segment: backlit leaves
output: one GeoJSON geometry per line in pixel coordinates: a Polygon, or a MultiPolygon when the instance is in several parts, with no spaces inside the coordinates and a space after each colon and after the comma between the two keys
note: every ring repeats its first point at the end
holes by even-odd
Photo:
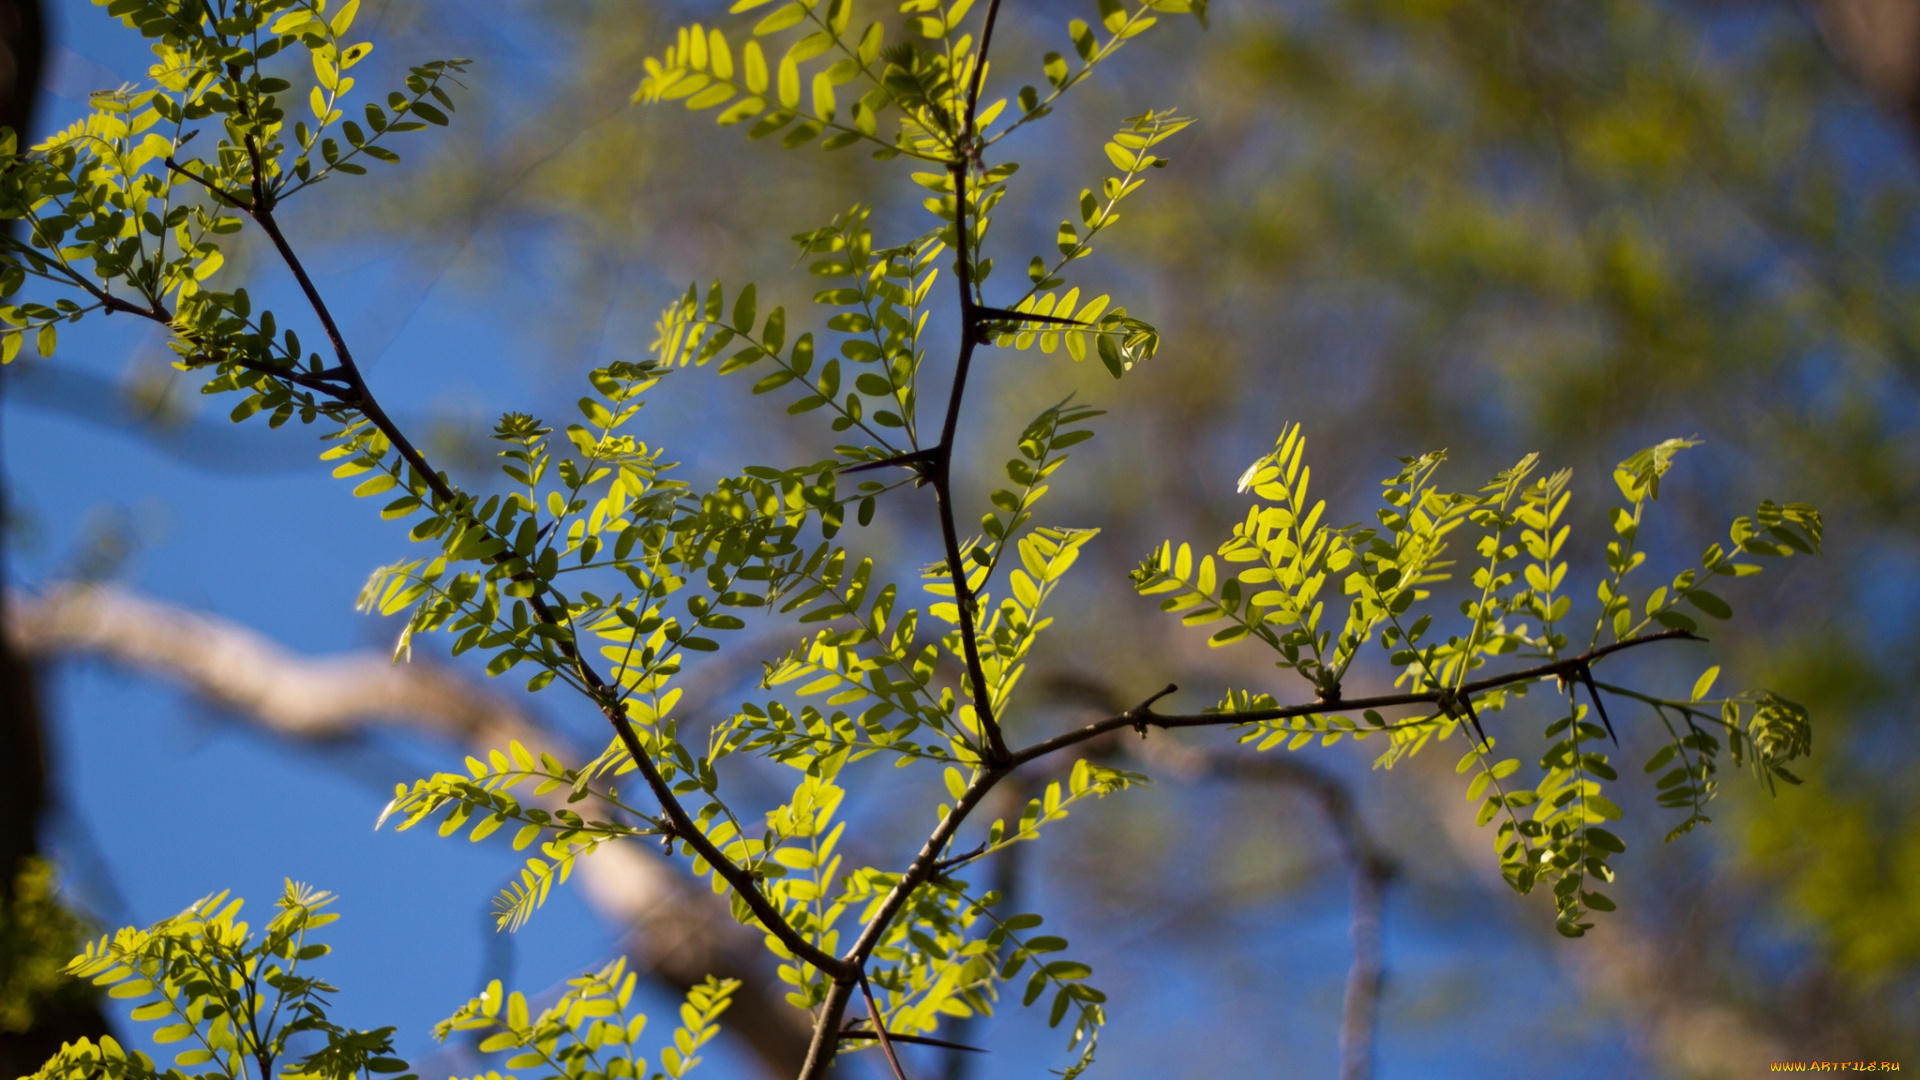
{"type": "Polygon", "coordinates": [[[659,1049],[656,1069],[638,1051],[649,1018],[629,1009],[637,978],[622,957],[594,972],[568,980],[565,994],[538,1015],[532,1014],[524,996],[516,991],[508,995],[498,979],[434,1029],[442,1042],[456,1033],[471,1032],[479,1036],[480,1053],[505,1056],[504,1067],[549,1080],[679,1080],[703,1060],[696,1053],[718,1034],[718,1019],[728,1008],[739,981],[710,978],[689,990],[679,1012],[681,1023],[659,1049]]]}
{"type": "Polygon", "coordinates": [[[411,1080],[407,1064],[393,1055],[392,1027],[366,1031],[344,1028],[328,1019],[329,997],[336,989],[310,974],[311,964],[330,951],[311,935],[338,917],[324,910],[334,901],[330,894],[288,881],[276,915],[257,932],[238,918],[243,902],[220,892],[144,930],[128,927],[90,944],[67,970],[107,990],[109,997],[132,1001],[134,1022],[161,1024],[151,1036],[160,1045],[183,1044],[170,1069],[161,1070],[144,1053],[127,1051],[111,1038],[69,1042],[35,1074],[36,1080],[156,1080],[182,1077],[182,1070],[209,1067],[192,1075],[238,1078],[279,1075],[294,1080],[365,1080],[393,1074],[411,1080]]]}
{"type": "MultiPolygon", "coordinates": [[[[1702,674],[1687,698],[1666,698],[1592,677],[1605,651],[1570,657],[1566,631],[1577,592],[1567,583],[1576,541],[1565,518],[1573,492],[1568,471],[1538,478],[1531,455],[1469,495],[1437,486],[1444,453],[1404,458],[1401,471],[1384,482],[1378,529],[1326,528],[1323,503],[1308,502],[1304,444],[1296,426],[1243,474],[1238,488],[1261,498],[1214,557],[1164,543],[1133,573],[1135,587],[1192,626],[1216,626],[1210,644],[1260,639],[1311,682],[1317,701],[1289,709],[1269,692],[1235,691],[1215,709],[1224,717],[1244,716],[1242,739],[1262,750],[1385,735],[1388,745],[1375,764],[1387,768],[1433,742],[1464,731],[1471,746],[1457,764],[1481,827],[1497,822],[1495,844],[1503,875],[1518,892],[1548,884],[1560,933],[1579,937],[1614,902],[1599,888],[1614,878],[1612,859],[1626,847],[1609,825],[1625,813],[1604,791],[1618,776],[1609,747],[1616,735],[1605,697],[1649,706],[1666,739],[1645,769],[1657,775],[1657,804],[1689,814],[1669,840],[1702,823],[1717,786],[1715,761],[1723,749],[1767,781],[1799,782],[1787,765],[1811,751],[1811,727],[1805,709],[1766,690],[1708,699],[1720,669],[1702,674]],[[1555,682],[1562,707],[1545,726],[1536,775],[1528,777],[1521,759],[1494,755],[1495,739],[1481,734],[1496,720],[1507,723],[1529,688],[1555,682]],[[1363,644],[1376,638],[1390,655],[1401,700],[1369,702],[1361,723],[1339,713],[1344,678],[1363,644]],[[1442,636],[1432,607],[1458,575],[1451,551],[1468,536],[1478,561],[1460,592],[1461,632],[1442,636]],[[1324,583],[1337,575],[1348,601],[1344,629],[1322,628],[1324,583]],[[1547,665],[1548,673],[1501,678],[1493,664],[1501,660],[1547,665]],[[1393,707],[1415,711],[1401,720],[1384,715],[1393,707]]],[[[1679,605],[1721,620],[1732,608],[1705,583],[1759,573],[1758,559],[1818,552],[1823,528],[1818,512],[1803,504],[1763,503],[1754,516],[1734,522],[1728,543],[1709,545],[1699,562],[1635,606],[1624,590],[1624,578],[1646,558],[1634,548],[1644,515],[1683,440],[1670,440],[1628,458],[1614,473],[1632,508],[1614,511],[1594,645],[1609,625],[1619,646],[1691,632],[1698,624],[1679,605]]]]}
{"type": "MultiPolygon", "coordinates": [[[[285,0],[190,11],[166,0],[115,0],[109,10],[157,42],[151,85],[97,96],[89,117],[0,170],[0,214],[26,224],[0,272],[0,359],[57,348],[61,324],[104,309],[166,325],[179,364],[234,398],[233,419],[327,421],[324,461],[423,547],[371,575],[362,608],[404,618],[396,659],[419,633],[442,632],[496,675],[520,668],[530,690],[569,686],[612,722],[618,737],[578,768],[516,744],[398,789],[384,817],[479,841],[507,827],[528,861],[497,902],[502,927],[518,927],[598,846],[652,837],[688,859],[740,922],[764,930],[792,1006],[814,1011],[865,975],[890,1030],[930,1033],[944,1018],[989,1012],[1009,979],[1059,1027],[1072,1015],[1073,1076],[1091,1062],[1105,997],[1035,915],[1001,915],[960,878],[977,859],[1039,836],[1078,805],[1145,780],[1084,759],[1036,782],[1020,812],[978,828],[964,820],[1016,761],[998,746],[1060,585],[1097,533],[1035,523],[1035,509],[1099,411],[1062,401],[1027,424],[972,538],[952,507],[964,376],[940,396],[954,404],[938,436],[922,438],[919,381],[931,340],[954,345],[958,372],[992,349],[1098,357],[1116,379],[1157,352],[1155,327],[1066,279],[1187,121],[1169,109],[1131,117],[1103,148],[1102,177],[1016,291],[994,277],[989,230],[1020,169],[988,157],[1008,132],[1050,114],[1065,93],[1166,13],[1206,14],[1196,0],[1097,0],[1039,62],[1048,89],[995,97],[973,0],[903,0],[896,20],[855,25],[853,0],[738,0],[741,27],[686,26],[645,65],[636,100],[677,101],[758,136],[914,158],[926,221],[887,241],[864,205],[795,237],[815,307],[788,309],[755,285],[692,287],[662,312],[649,358],[600,366],[564,421],[508,411],[492,431],[500,471],[485,495],[460,491],[380,410],[318,295],[308,296],[326,358],[238,287],[223,291],[224,238],[252,221],[297,270],[271,217],[276,203],[321,180],[393,159],[392,136],[448,123],[457,60],[412,68],[405,89],[353,113],[356,1],[285,0]],[[746,468],[695,491],[644,433],[643,404],[663,378],[714,362],[797,415],[817,413],[840,441],[820,460],[746,468]],[[847,865],[841,808],[883,759],[923,785],[932,837],[909,871],[847,865]],[[940,555],[924,572],[925,608],[909,607],[895,574],[842,533],[873,520],[888,493],[930,484],[943,514],[940,555]],[[678,679],[755,619],[774,620],[802,640],[765,667],[755,699],[692,726],[678,679]],[[766,811],[748,813],[722,795],[730,758],[746,752],[783,767],[766,811]],[[29,280],[61,295],[14,301],[29,280]]],[[[1732,614],[1725,587],[1770,559],[1818,551],[1823,523],[1809,506],[1765,503],[1690,567],[1642,598],[1627,595],[1643,517],[1685,440],[1666,441],[1622,462],[1592,644],[1577,657],[1567,629],[1585,595],[1570,473],[1541,474],[1531,456],[1467,493],[1442,487],[1443,452],[1401,459],[1368,526],[1329,524],[1294,426],[1239,481],[1254,502],[1216,549],[1163,542],[1134,574],[1134,586],[1220,646],[1258,639],[1313,695],[1292,707],[1265,687],[1229,693],[1212,717],[1261,749],[1377,739],[1382,768],[1462,733],[1464,791],[1515,889],[1548,886],[1562,933],[1584,933],[1615,872],[1613,710],[1645,705],[1667,734],[1650,763],[1661,803],[1703,823],[1720,753],[1787,783],[1813,741],[1806,711],[1766,691],[1712,698],[1713,676],[1674,699],[1593,679],[1607,630],[1620,647],[1669,638],[1732,614]],[[1537,756],[1513,752],[1527,694],[1555,682],[1537,756]],[[1372,642],[1386,655],[1363,703],[1350,672],[1372,642]]],[[[325,896],[294,888],[259,940],[216,897],[155,928],[101,942],[75,968],[139,1003],[136,1019],[172,1019],[159,1041],[198,1040],[177,1063],[237,1075],[290,1034],[322,1032],[325,1044],[286,1073],[319,1078],[397,1071],[384,1030],[353,1033],[324,1020],[324,985],[296,972],[325,896]],[[270,991],[286,1009],[281,1026],[253,1024],[270,991]]],[[[678,1078],[713,1034],[732,984],[695,987],[655,1071],[634,1050],[645,1020],[627,1012],[635,976],[618,963],[579,979],[539,1017],[496,982],[439,1029],[485,1033],[480,1050],[557,1080],[678,1078]]],[[[154,1076],[153,1063],[105,1042],[72,1046],[49,1068],[60,1074],[154,1076]]]]}

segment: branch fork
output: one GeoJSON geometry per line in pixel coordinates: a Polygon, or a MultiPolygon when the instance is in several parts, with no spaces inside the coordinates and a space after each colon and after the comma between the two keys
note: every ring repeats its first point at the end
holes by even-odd
{"type": "Polygon", "coordinates": [[[1148,734],[1148,727],[1155,717],[1152,707],[1156,702],[1170,695],[1178,690],[1177,684],[1169,683],[1163,688],[1144,700],[1141,704],[1121,715],[1131,721],[1131,725],[1141,739],[1145,739],[1148,734]]]}

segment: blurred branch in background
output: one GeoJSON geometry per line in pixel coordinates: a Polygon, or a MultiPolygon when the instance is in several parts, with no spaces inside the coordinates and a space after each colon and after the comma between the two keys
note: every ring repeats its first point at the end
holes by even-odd
{"type": "MultiPolygon", "coordinates": [[[[1458,455],[1473,462],[1534,449],[1567,456],[1584,474],[1646,435],[1700,432],[1709,442],[1713,480],[1668,495],[1682,514],[1704,517],[1747,497],[1763,474],[1834,509],[1835,558],[1769,595],[1763,631],[1715,638],[1823,718],[1821,753],[1805,786],[1769,803],[1729,791],[1728,834],[1662,851],[1657,832],[1628,840],[1715,886],[1711,897],[1662,893],[1674,880],[1624,884],[1674,920],[1644,924],[1635,936],[1662,958],[1648,969],[1632,947],[1583,949],[1580,963],[1618,969],[1583,981],[1632,1016],[1651,1047],[1670,1049],[1695,1020],[1687,1062],[1735,1050],[1844,1041],[1893,1056],[1911,1045],[1920,944],[1920,880],[1904,869],[1920,850],[1920,783],[1888,764],[1916,753],[1910,694],[1920,532],[1920,451],[1912,419],[1920,402],[1920,296],[1911,255],[1920,239],[1920,181],[1905,103],[1891,109],[1895,130],[1826,54],[1808,11],[1886,9],[1874,16],[1821,15],[1826,41],[1886,103],[1893,100],[1840,40],[1854,33],[1912,72],[1914,4],[1659,2],[1484,4],[1467,1],[1338,0],[1226,8],[1192,65],[1164,51],[1166,82],[1233,105],[1196,132],[1200,161],[1167,169],[1168,191],[1136,208],[1126,241],[1152,254],[1175,380],[1112,406],[1136,437],[1106,466],[1130,495],[1118,514],[1075,507],[1119,542],[1093,553],[1120,563],[1165,532],[1164,507],[1189,507],[1188,532],[1234,519],[1237,509],[1196,495],[1196,457],[1226,473],[1279,421],[1304,416],[1341,440],[1341,458],[1321,465],[1336,488],[1363,489],[1352,463],[1368,452],[1412,453],[1463,413],[1484,421],[1458,455]],[[1738,1009],[1733,1023],[1676,1000],[1679,986],[1738,1009]],[[1695,910],[1716,913],[1711,947],[1695,934],[1695,910]],[[1808,602],[1821,588],[1846,598],[1831,606],[1808,602]]],[[[1117,610],[1080,628],[1113,656],[1155,657],[1117,610]]],[[[1017,394],[1065,393],[1060,376],[1019,373],[1017,394]]],[[[1231,685],[1226,658],[1192,658],[1207,676],[1231,685]]],[[[1746,1075],[1726,1059],[1676,1073],[1746,1075]]]]}
{"type": "MultiPolygon", "coordinates": [[[[104,584],[51,589],[37,596],[14,594],[10,641],[20,654],[43,663],[63,658],[91,657],[175,684],[282,739],[343,742],[384,726],[455,743],[468,752],[484,753],[517,740],[534,751],[550,750],[572,761],[582,759],[510,702],[478,688],[463,674],[426,663],[397,664],[373,652],[321,658],[298,657],[243,626],[150,600],[104,584]]],[[[633,928],[625,946],[634,963],[681,993],[714,974],[744,980],[728,1024],[745,1039],[773,1076],[791,1075],[806,1051],[808,1031],[774,995],[757,936],[743,929],[709,891],[650,851],[637,845],[608,844],[581,860],[578,871],[584,897],[610,925],[633,928]]]]}
{"type": "Polygon", "coordinates": [[[1860,80],[1889,114],[1905,123],[1913,135],[1920,138],[1920,6],[1906,0],[1806,0],[1817,16],[1822,34],[1837,57],[1860,80]]]}
{"type": "MultiPolygon", "coordinates": [[[[1383,926],[1386,891],[1400,869],[1366,825],[1348,784],[1329,771],[1289,756],[1253,755],[1233,750],[1201,749],[1169,738],[1135,739],[1118,732],[1089,747],[1089,752],[1130,758],[1140,765],[1152,767],[1156,774],[1189,783],[1236,782],[1291,788],[1309,795],[1326,816],[1350,881],[1350,930],[1353,952],[1346,981],[1339,1034],[1340,1080],[1366,1080],[1372,1076],[1380,1000],[1386,973],[1383,926]]],[[[1129,704],[1109,685],[1081,674],[1058,671],[1043,678],[1043,689],[1055,699],[1080,701],[1106,715],[1125,711],[1129,704]]]]}
{"type": "MultiPolygon", "coordinates": [[[[425,662],[397,664],[373,652],[317,658],[298,657],[243,626],[139,596],[112,585],[76,585],[11,595],[10,643],[23,655],[41,663],[91,657],[177,686],[279,737],[302,741],[346,741],[380,729],[410,731],[481,752],[517,740],[535,751],[568,752],[555,736],[505,700],[478,688],[464,674],[425,662]]],[[[771,1075],[788,1075],[805,1052],[807,1034],[778,1003],[771,980],[757,959],[757,939],[685,875],[640,845],[606,845],[583,859],[579,870],[584,896],[608,923],[635,928],[626,945],[633,962],[679,991],[716,972],[746,980],[727,1026],[745,1038],[771,1075]]],[[[1091,755],[1126,758],[1184,783],[1239,782],[1298,788],[1326,812],[1351,879],[1354,960],[1349,970],[1340,1037],[1343,1080],[1368,1078],[1384,968],[1381,932],[1384,892],[1397,870],[1359,816],[1347,785],[1332,774],[1290,758],[1256,758],[1233,751],[1203,751],[1166,739],[1134,740],[1120,733],[1087,747],[1091,755]]],[[[1051,693],[1104,705],[1111,693],[1083,677],[1057,676],[1047,681],[1051,693]]],[[[995,891],[1018,889],[1018,867],[1003,858],[995,872],[995,891]]],[[[952,1041],[967,1042],[965,1024],[948,1033],[952,1041]]],[[[964,1076],[964,1066],[949,1061],[947,1076],[964,1076]]]]}

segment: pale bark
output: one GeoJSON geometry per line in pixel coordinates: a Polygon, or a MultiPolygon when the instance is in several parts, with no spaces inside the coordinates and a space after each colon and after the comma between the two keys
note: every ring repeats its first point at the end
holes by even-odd
{"type": "Polygon", "coordinates": [[[1915,0],[1808,0],[1828,48],[1874,96],[1884,109],[1906,123],[1910,130],[1920,135],[1920,3],[1915,0]]]}
{"type": "MultiPolygon", "coordinates": [[[[343,739],[371,730],[400,728],[458,743],[465,750],[494,748],[516,738],[532,748],[553,747],[556,741],[518,709],[458,672],[424,662],[396,665],[370,652],[318,658],[299,657],[249,628],[105,586],[75,586],[12,596],[10,636],[19,652],[43,660],[90,656],[181,686],[207,701],[290,740],[343,739]]],[[[635,927],[627,945],[634,961],[671,985],[685,988],[710,973],[741,976],[747,984],[729,1020],[774,1075],[791,1076],[806,1048],[805,1015],[784,1005],[766,972],[758,936],[738,925],[715,897],[647,847],[615,844],[583,860],[576,877],[589,904],[612,924],[635,927]]],[[[1627,1012],[1646,1044],[1646,1053],[1677,1075],[1706,1078],[1745,1076],[1787,1053],[1780,1040],[1734,1009],[1686,986],[1654,935],[1619,914],[1603,920],[1591,939],[1565,949],[1567,966],[1589,991],[1627,1012]]],[[[1290,758],[1201,751],[1171,739],[1118,736],[1087,751],[1128,756],[1169,779],[1191,781],[1250,780],[1280,783],[1345,798],[1337,781],[1290,758]]],[[[1456,787],[1437,780],[1431,790],[1442,833],[1469,865],[1483,863],[1491,840],[1460,808],[1456,787]]],[[[1348,1028],[1370,1032],[1381,968],[1375,928],[1368,926],[1349,994],[1348,1028]]],[[[1382,884],[1391,869],[1378,847],[1351,823],[1352,809],[1328,803],[1356,878],[1382,884]]]]}
{"type": "MultiPolygon", "coordinates": [[[[112,585],[64,586],[38,595],[14,593],[8,633],[20,653],[43,661],[87,655],[172,683],[279,736],[296,740],[347,739],[376,728],[403,729],[457,743],[463,752],[501,748],[515,738],[533,750],[565,751],[522,711],[456,671],[424,662],[396,664],[373,652],[314,658],[299,656],[245,626],[135,595],[112,585]]],[[[784,1004],[768,971],[758,936],[737,923],[717,897],[654,852],[639,844],[607,844],[580,862],[574,876],[590,905],[612,925],[634,928],[625,945],[635,964],[681,990],[712,974],[744,980],[726,1025],[746,1039],[772,1075],[791,1076],[807,1047],[806,1015],[784,1004]]]]}

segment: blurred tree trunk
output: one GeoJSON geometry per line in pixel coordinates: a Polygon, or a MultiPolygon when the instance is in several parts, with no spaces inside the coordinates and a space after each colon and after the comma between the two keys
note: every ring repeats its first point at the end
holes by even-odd
{"type": "Polygon", "coordinates": [[[1886,111],[1898,117],[1915,137],[1920,138],[1920,3],[1915,0],[1809,0],[1828,48],[1875,97],[1886,111]]]}
{"type": "MultiPolygon", "coordinates": [[[[42,715],[32,664],[11,649],[6,634],[0,634],[0,890],[0,987],[16,998],[35,984],[28,966],[46,963],[38,947],[54,945],[41,918],[27,918],[26,906],[44,904],[44,898],[21,892],[39,855],[39,831],[51,800],[42,715]]],[[[0,1020],[0,1077],[10,1078],[32,1073],[65,1041],[108,1033],[107,1023],[93,996],[61,993],[40,1000],[8,1002],[9,1010],[0,1020]]],[[[22,144],[28,142],[45,53],[44,19],[39,0],[0,0],[0,124],[12,129],[22,144]]],[[[5,579],[4,545],[8,508],[0,475],[0,579],[5,579]]],[[[5,621],[4,590],[0,590],[0,624],[5,621]]]]}

